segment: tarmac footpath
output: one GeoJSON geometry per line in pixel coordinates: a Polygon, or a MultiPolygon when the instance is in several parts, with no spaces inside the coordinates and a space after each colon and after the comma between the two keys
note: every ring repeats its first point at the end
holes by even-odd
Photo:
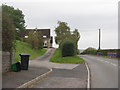
{"type": "Polygon", "coordinates": [[[36,78],[37,77],[38,77],[46,73],[47,75],[48,73],[46,72],[50,72],[50,69],[45,68],[41,67],[29,67],[29,69],[27,70],[23,70],[19,72],[9,72],[5,74],[2,75],[2,86],[3,90],[5,88],[17,88],[26,83],[27,82],[28,82],[36,78]]]}
{"type": "MultiPolygon", "coordinates": [[[[41,64],[41,62],[38,63],[38,66],[34,65],[33,61],[34,62],[36,62],[35,58],[34,60],[30,60],[29,62],[29,65],[28,70],[22,70],[19,72],[9,72],[2,75],[2,88],[28,88],[26,87],[31,85],[29,84],[32,84],[40,79],[44,78],[46,76],[52,72],[52,69],[46,67],[42,67],[41,64]],[[30,63],[31,61],[32,63],[31,65],[30,63]]],[[[47,57],[49,59],[51,58],[49,57],[53,54],[50,52],[54,52],[54,49],[50,48],[52,49],[47,49],[46,53],[44,55],[37,58],[38,62],[40,60],[42,60],[47,57]]]]}

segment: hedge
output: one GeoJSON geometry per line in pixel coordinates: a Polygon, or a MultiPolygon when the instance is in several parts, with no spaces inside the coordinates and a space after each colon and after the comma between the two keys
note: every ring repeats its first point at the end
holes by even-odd
{"type": "Polygon", "coordinates": [[[60,46],[62,57],[72,56],[76,55],[77,50],[76,52],[76,46],[74,42],[68,40],[63,42],[62,42],[60,46]]]}

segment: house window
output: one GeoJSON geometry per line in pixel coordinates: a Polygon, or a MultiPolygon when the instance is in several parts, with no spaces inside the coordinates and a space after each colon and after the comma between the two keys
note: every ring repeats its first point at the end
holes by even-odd
{"type": "Polygon", "coordinates": [[[25,36],[25,38],[28,38],[28,36],[25,36]]]}
{"type": "Polygon", "coordinates": [[[48,36],[43,36],[43,38],[46,38],[48,36]]]}
{"type": "Polygon", "coordinates": [[[44,41],[44,46],[47,46],[47,41],[44,41]]]}

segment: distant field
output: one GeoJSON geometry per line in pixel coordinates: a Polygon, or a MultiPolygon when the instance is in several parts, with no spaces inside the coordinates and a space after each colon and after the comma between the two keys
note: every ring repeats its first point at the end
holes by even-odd
{"type": "Polygon", "coordinates": [[[17,40],[16,42],[16,46],[15,57],[15,61],[20,61],[20,57],[19,54],[30,54],[30,60],[31,60],[39,56],[43,55],[46,51],[46,49],[42,49],[36,50],[38,49],[32,49],[30,44],[23,42],[17,40]]]}
{"type": "Polygon", "coordinates": [[[84,60],[78,56],[75,56],[63,57],[61,55],[60,49],[56,49],[56,50],[51,59],[49,60],[52,62],[58,63],[62,63],[75,64],[84,63],[84,60]]]}

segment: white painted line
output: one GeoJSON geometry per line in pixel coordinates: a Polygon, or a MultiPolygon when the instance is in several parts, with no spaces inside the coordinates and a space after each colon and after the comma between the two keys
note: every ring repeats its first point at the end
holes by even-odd
{"type": "Polygon", "coordinates": [[[29,81],[26,83],[25,83],[22,85],[16,88],[27,88],[32,85],[36,83],[36,82],[41,80],[53,71],[54,70],[50,69],[51,70],[39,76],[34,79],[29,81]]]}
{"type": "Polygon", "coordinates": [[[90,84],[91,86],[90,79],[90,70],[88,65],[85,61],[85,63],[88,73],[87,86],[87,90],[90,90],[90,84]]]}
{"type": "Polygon", "coordinates": [[[111,63],[110,62],[111,65],[116,66],[118,65],[111,63]]]}
{"type": "Polygon", "coordinates": [[[118,66],[117,65],[108,61],[102,60],[99,61],[104,62],[105,62],[114,66],[118,66]]]}

